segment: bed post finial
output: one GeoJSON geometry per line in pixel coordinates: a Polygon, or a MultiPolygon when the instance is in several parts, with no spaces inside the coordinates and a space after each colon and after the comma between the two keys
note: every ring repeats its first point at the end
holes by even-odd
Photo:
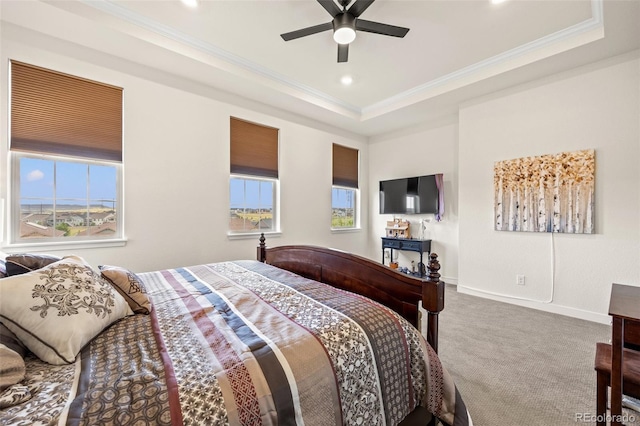
{"type": "Polygon", "coordinates": [[[429,253],[429,261],[427,266],[428,272],[429,281],[439,282],[441,274],[438,272],[441,266],[438,260],[438,255],[435,253],[429,253]]]}
{"type": "Polygon", "coordinates": [[[438,349],[438,313],[444,309],[444,301],[445,283],[439,279],[441,276],[439,272],[441,267],[436,253],[430,253],[427,268],[427,276],[426,281],[423,285],[423,297],[422,304],[428,315],[427,330],[427,340],[431,345],[437,354],[438,349]]]}
{"type": "Polygon", "coordinates": [[[257,260],[261,262],[265,262],[266,260],[266,249],[265,238],[264,233],[261,233],[259,240],[259,245],[257,249],[257,260]]]}

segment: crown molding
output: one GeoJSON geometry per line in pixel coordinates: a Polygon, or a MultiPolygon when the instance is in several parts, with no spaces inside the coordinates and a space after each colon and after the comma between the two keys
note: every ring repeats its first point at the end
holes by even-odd
{"type": "MultiPolygon", "coordinates": [[[[358,118],[361,114],[361,109],[357,107],[309,86],[290,79],[256,63],[234,54],[202,40],[188,35],[156,21],[134,12],[127,8],[107,0],[80,0],[81,3],[120,19],[139,28],[153,33],[211,57],[226,64],[231,66],[230,71],[242,70],[247,71],[252,75],[272,84],[287,92],[314,104],[352,118],[358,118]]],[[[189,56],[188,52],[182,51],[180,53],[189,56]]],[[[219,67],[219,63],[210,64],[219,67]]],[[[203,60],[199,56],[197,60],[203,60]]]]}
{"type": "Polygon", "coordinates": [[[514,69],[577,47],[604,37],[603,0],[591,0],[591,18],[566,28],[448,74],[373,104],[360,108],[319,90],[286,77],[267,68],[204,41],[188,35],[130,10],[109,0],[79,0],[84,4],[137,27],[178,44],[172,47],[156,41],[156,43],[168,49],[230,72],[240,72],[245,76],[259,81],[264,84],[307,102],[354,120],[362,122],[406,107],[514,69]]]}
{"type": "Polygon", "coordinates": [[[371,105],[363,108],[361,112],[362,120],[367,120],[476,82],[553,55],[577,47],[604,37],[603,0],[591,0],[592,17],[584,21],[522,45],[443,76],[371,105]]]}

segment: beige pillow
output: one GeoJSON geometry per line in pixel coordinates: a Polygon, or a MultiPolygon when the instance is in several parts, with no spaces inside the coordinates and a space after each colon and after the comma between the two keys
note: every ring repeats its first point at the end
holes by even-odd
{"type": "Polygon", "coordinates": [[[23,274],[0,279],[0,318],[6,327],[10,329],[26,347],[43,361],[57,365],[72,363],[82,347],[112,323],[133,313],[122,296],[81,258],[74,256],[68,256],[43,268],[23,274]]]}
{"type": "Polygon", "coordinates": [[[99,268],[103,277],[107,279],[125,299],[131,308],[135,313],[150,314],[151,303],[143,283],[136,274],[122,267],[105,265],[101,265],[99,268]]]}
{"type": "Polygon", "coordinates": [[[0,392],[4,391],[7,388],[20,382],[24,379],[26,371],[24,360],[21,355],[9,348],[4,344],[0,344],[0,392]]]}

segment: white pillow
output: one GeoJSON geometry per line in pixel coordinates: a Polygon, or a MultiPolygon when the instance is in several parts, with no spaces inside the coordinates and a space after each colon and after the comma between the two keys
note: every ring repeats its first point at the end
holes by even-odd
{"type": "Polygon", "coordinates": [[[110,324],[133,313],[126,301],[111,285],[90,267],[81,257],[69,256],[35,271],[0,279],[0,319],[31,351],[43,361],[56,365],[72,363],[79,352],[85,345],[110,324]]]}

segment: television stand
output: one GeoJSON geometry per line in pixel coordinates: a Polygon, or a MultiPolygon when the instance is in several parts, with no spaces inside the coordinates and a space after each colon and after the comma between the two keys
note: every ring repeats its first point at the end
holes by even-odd
{"type": "Polygon", "coordinates": [[[382,237],[382,264],[385,265],[384,254],[384,250],[388,248],[391,250],[391,260],[393,260],[393,250],[411,251],[420,253],[420,261],[418,268],[419,276],[423,278],[426,268],[423,262],[423,253],[427,253],[430,254],[431,248],[431,239],[424,240],[409,238],[404,238],[382,237]]]}

